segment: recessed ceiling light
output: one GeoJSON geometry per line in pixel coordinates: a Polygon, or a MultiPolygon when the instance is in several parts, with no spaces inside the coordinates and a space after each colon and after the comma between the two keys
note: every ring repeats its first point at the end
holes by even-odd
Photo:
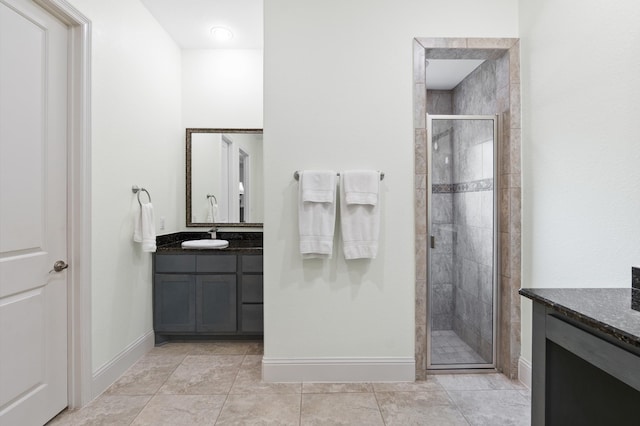
{"type": "Polygon", "coordinates": [[[228,41],[232,39],[233,38],[233,34],[229,29],[222,27],[213,27],[210,32],[213,37],[216,41],[228,41]]]}

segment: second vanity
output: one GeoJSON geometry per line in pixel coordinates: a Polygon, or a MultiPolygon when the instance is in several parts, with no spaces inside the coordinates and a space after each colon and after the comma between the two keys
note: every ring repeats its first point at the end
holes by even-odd
{"type": "Polygon", "coordinates": [[[640,313],[635,305],[638,299],[635,289],[629,288],[536,288],[520,290],[520,294],[533,300],[532,378],[532,425],[638,425],[638,404],[640,400],[640,313]]]}
{"type": "Polygon", "coordinates": [[[229,247],[221,250],[195,249],[184,249],[180,247],[182,241],[207,237],[206,233],[184,232],[158,237],[158,248],[153,257],[153,319],[156,345],[174,339],[223,338],[252,338],[261,337],[263,333],[263,262],[261,233],[220,233],[219,238],[230,240],[229,247]]]}

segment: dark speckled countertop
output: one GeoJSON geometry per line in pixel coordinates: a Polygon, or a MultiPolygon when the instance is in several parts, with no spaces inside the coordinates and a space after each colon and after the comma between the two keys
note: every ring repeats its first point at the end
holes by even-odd
{"type": "Polygon", "coordinates": [[[256,232],[217,232],[217,239],[229,240],[229,247],[222,249],[184,249],[180,246],[183,241],[201,239],[209,239],[210,235],[206,232],[181,232],[156,237],[157,253],[195,253],[222,254],[226,253],[243,254],[263,254],[262,241],[262,233],[256,232]]]}
{"type": "Polygon", "coordinates": [[[616,339],[636,347],[640,348],[640,313],[632,308],[632,293],[639,292],[630,288],[573,288],[569,289],[549,288],[524,288],[519,290],[519,294],[547,306],[583,324],[596,329],[616,339]]]}

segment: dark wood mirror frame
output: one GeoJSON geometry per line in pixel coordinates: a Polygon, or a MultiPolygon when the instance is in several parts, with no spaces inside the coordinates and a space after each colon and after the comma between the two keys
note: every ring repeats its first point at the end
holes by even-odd
{"type": "Polygon", "coordinates": [[[223,223],[204,223],[192,222],[192,162],[191,158],[192,150],[192,133],[232,133],[255,134],[263,134],[263,129],[238,129],[216,128],[186,128],[186,155],[185,159],[186,167],[186,227],[262,227],[264,223],[258,222],[249,223],[245,222],[223,223]]]}

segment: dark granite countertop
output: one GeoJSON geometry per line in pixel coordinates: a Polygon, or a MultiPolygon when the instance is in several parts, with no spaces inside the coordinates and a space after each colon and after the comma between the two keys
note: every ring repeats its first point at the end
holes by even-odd
{"type": "Polygon", "coordinates": [[[193,254],[223,254],[227,253],[240,254],[263,254],[262,241],[262,233],[256,232],[217,232],[217,239],[229,240],[229,247],[222,249],[183,249],[180,244],[184,241],[200,239],[209,239],[210,235],[206,232],[180,232],[172,234],[158,236],[156,240],[157,249],[156,253],[169,254],[184,254],[188,253],[193,254]]]}
{"type": "Polygon", "coordinates": [[[631,288],[572,288],[568,289],[554,288],[523,288],[518,292],[523,296],[547,306],[570,318],[604,333],[616,339],[636,347],[640,348],[640,313],[632,308],[632,291],[635,297],[638,291],[631,288]]]}

